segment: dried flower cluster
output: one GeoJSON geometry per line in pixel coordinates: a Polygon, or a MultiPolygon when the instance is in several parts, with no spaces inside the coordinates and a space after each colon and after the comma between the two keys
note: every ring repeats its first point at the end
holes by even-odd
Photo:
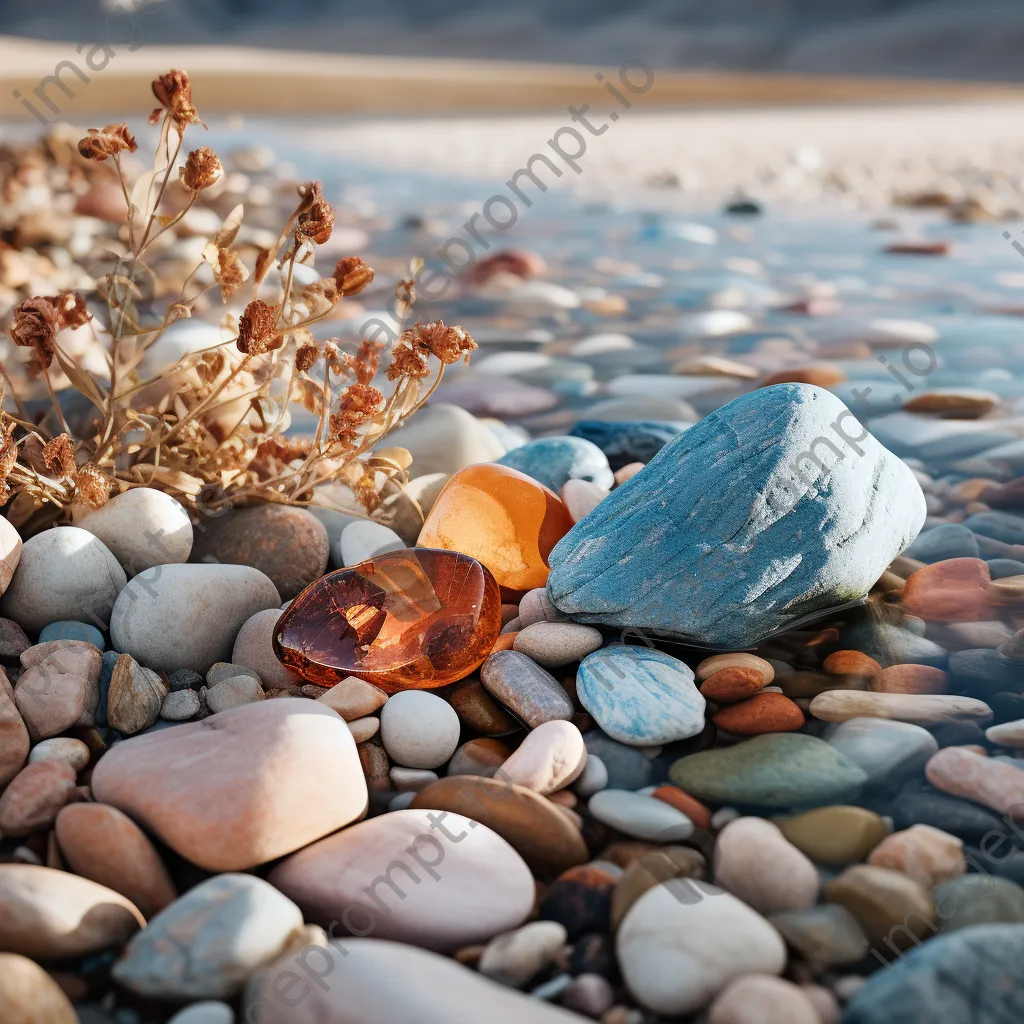
{"type": "MultiPolygon", "coordinates": [[[[336,340],[319,340],[311,329],[373,283],[375,271],[356,255],[341,258],[330,275],[299,285],[296,265],[312,266],[335,226],[335,212],[318,181],[298,186],[298,201],[280,232],[264,224],[240,240],[243,207],[226,200],[224,167],[211,146],[184,152],[183,135],[200,122],[187,73],[173,70],[153,81],[159,137],[151,171],[137,171],[127,159],[139,149],[127,123],[92,129],[79,142],[53,136],[34,149],[0,148],[0,192],[12,214],[5,228],[17,247],[0,251],[0,297],[24,289],[9,305],[11,347],[1,345],[0,494],[8,516],[26,535],[72,516],[76,507],[94,508],[133,485],[159,487],[196,512],[213,490],[234,502],[316,503],[329,488],[372,512],[385,485],[402,483],[411,458],[402,449],[375,450],[388,431],[425,403],[449,365],[476,348],[466,331],[440,323],[418,324],[403,331],[384,368],[381,345],[367,340],[351,351],[336,340]],[[116,254],[110,271],[87,275],[84,265],[66,273],[40,256],[37,272],[20,273],[18,241],[27,248],[40,232],[38,213],[22,213],[20,205],[42,179],[100,225],[122,219],[120,233],[97,239],[97,248],[116,254]],[[161,363],[161,341],[174,322],[201,313],[207,320],[215,294],[240,309],[229,339],[161,363]],[[223,225],[203,250],[201,264],[186,273],[164,254],[196,204],[219,213],[223,225]],[[317,426],[310,437],[287,433],[295,406],[313,414],[317,426]],[[52,281],[56,295],[39,295],[28,289],[34,279],[52,281]],[[92,411],[81,415],[83,398],[92,411]]],[[[411,277],[396,287],[396,316],[403,322],[411,316],[416,293],[411,277]]]]}

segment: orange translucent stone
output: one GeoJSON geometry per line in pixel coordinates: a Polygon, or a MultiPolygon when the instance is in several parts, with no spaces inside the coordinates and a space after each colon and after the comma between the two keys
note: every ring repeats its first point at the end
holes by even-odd
{"type": "Polygon", "coordinates": [[[573,521],[561,499],[549,489],[517,470],[491,463],[468,466],[455,473],[440,492],[425,521],[418,540],[421,546],[443,548],[468,554],[488,568],[500,585],[510,591],[522,592],[545,586],[549,573],[548,558],[553,547],[573,526],[573,521]]]}
{"type": "Polygon", "coordinates": [[[407,688],[432,689],[462,679],[478,667],[489,654],[501,629],[500,589],[492,576],[477,560],[455,552],[418,547],[384,553],[360,564],[330,573],[307,587],[280,618],[272,638],[276,655],[285,666],[307,681],[328,687],[351,675],[370,681],[390,694],[407,688]]]}

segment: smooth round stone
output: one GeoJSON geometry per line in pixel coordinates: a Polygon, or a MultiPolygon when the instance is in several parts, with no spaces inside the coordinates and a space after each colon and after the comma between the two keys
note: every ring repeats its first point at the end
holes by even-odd
{"type": "Polygon", "coordinates": [[[241,871],[291,852],[360,818],[366,809],[367,794],[364,776],[350,731],[336,713],[315,701],[282,697],[230,710],[206,719],[118,743],[97,763],[91,784],[96,800],[119,808],[188,860],[210,871],[241,871]]]}
{"type": "Polygon", "coordinates": [[[308,918],[324,922],[341,921],[346,929],[444,951],[487,940],[524,922],[534,901],[534,884],[529,869],[510,844],[485,825],[458,814],[409,809],[373,818],[303,849],[276,866],[268,880],[300,905],[308,918]]]}
{"type": "Polygon", "coordinates": [[[990,579],[988,566],[979,558],[956,558],[934,563],[916,571],[907,580],[902,595],[903,606],[910,613],[928,621],[985,621],[995,618],[989,595],[990,579]]]}
{"type": "Polygon", "coordinates": [[[495,937],[486,946],[476,966],[480,974],[513,987],[522,987],[542,970],[554,962],[566,943],[567,933],[564,926],[554,921],[545,920],[532,922],[514,930],[495,937]]]}
{"type": "Polygon", "coordinates": [[[212,713],[218,713],[263,700],[264,692],[260,683],[249,676],[240,675],[225,679],[208,689],[206,695],[206,703],[212,713]]]}
{"type": "Polygon", "coordinates": [[[803,910],[786,912],[772,915],[769,920],[787,942],[818,972],[830,967],[861,962],[868,952],[868,942],[856,918],[843,905],[830,903],[803,910]]]}
{"type": "Polygon", "coordinates": [[[674,878],[691,878],[703,880],[707,874],[707,864],[702,854],[695,850],[680,846],[666,846],[651,852],[641,854],[627,866],[616,884],[611,896],[610,919],[612,931],[616,931],[632,905],[645,893],[655,886],[674,878]]]}
{"type": "Polygon", "coordinates": [[[635,838],[664,843],[676,842],[687,839],[693,834],[694,828],[692,821],[680,811],[664,802],[651,797],[623,790],[605,789],[591,797],[588,803],[588,810],[593,817],[618,831],[635,838]]]}
{"type": "Polygon", "coordinates": [[[551,603],[544,588],[536,588],[526,593],[520,601],[518,618],[520,631],[536,623],[546,622],[550,623],[567,621],[567,617],[556,608],[551,603]]]}
{"type": "Polygon", "coordinates": [[[860,717],[875,717],[919,724],[928,724],[969,719],[983,719],[991,716],[991,709],[982,701],[972,698],[946,695],[883,693],[843,690],[834,690],[819,694],[812,699],[809,710],[814,717],[828,722],[841,722],[860,717]]]}
{"type": "Polygon", "coordinates": [[[433,694],[422,691],[409,690],[392,695],[380,711],[382,743],[392,761],[409,768],[434,769],[448,761],[458,745],[460,730],[458,715],[449,703],[433,694]]]}
{"type": "MultiPolygon", "coordinates": [[[[327,945],[322,956],[317,953],[315,970],[323,977],[320,984],[309,984],[306,997],[288,1010],[288,1024],[367,1024],[372,1021],[426,1024],[470,1024],[486,1020],[527,1024],[583,1024],[583,1018],[466,969],[452,959],[408,945],[371,938],[346,939],[327,945]],[[397,983],[382,983],[382,979],[395,979],[397,983]]],[[[280,960],[254,980],[250,998],[251,1024],[281,1024],[279,993],[289,991],[295,977],[304,978],[308,949],[280,960]]]]}
{"type": "Polygon", "coordinates": [[[994,745],[1016,749],[1024,748],[1024,719],[1019,719],[1014,721],[1006,722],[998,725],[992,726],[985,730],[985,736],[994,745]]]}
{"type": "Polygon", "coordinates": [[[588,752],[582,772],[572,784],[572,791],[581,798],[587,798],[607,787],[609,780],[608,770],[601,758],[588,752]]]}
{"type": "Polygon", "coordinates": [[[798,986],[779,978],[767,975],[749,974],[731,981],[717,996],[708,1011],[707,1024],[823,1024],[812,1002],[798,986]]]}
{"type": "Polygon", "coordinates": [[[700,692],[707,700],[721,704],[743,700],[760,692],[764,686],[764,678],[761,672],[752,668],[730,667],[716,672],[707,678],[700,686],[700,692]]]}
{"type": "Polygon", "coordinates": [[[190,558],[193,563],[213,562],[253,567],[270,579],[284,601],[292,599],[326,571],[329,555],[328,531],[319,520],[304,509],[277,504],[232,510],[218,518],[204,520],[205,531],[198,531],[190,558]]]}
{"type": "Polygon", "coordinates": [[[561,487],[561,498],[569,513],[574,523],[578,522],[602,501],[609,494],[608,490],[588,481],[580,479],[570,479],[561,487]]]}
{"type": "MultiPolygon", "coordinates": [[[[872,622],[842,631],[842,640],[845,645],[855,647],[863,651],[882,664],[915,663],[945,667],[949,657],[944,648],[910,630],[887,623],[872,622]]],[[[907,618],[905,625],[921,620],[907,618]]]]}
{"type": "Polygon", "coordinates": [[[405,448],[413,457],[412,471],[416,477],[436,473],[452,474],[472,464],[493,462],[505,453],[505,446],[487,426],[466,410],[454,405],[432,403],[387,435],[388,446],[405,448]]]}
{"type": "Polygon", "coordinates": [[[889,831],[884,819],[879,815],[862,807],[837,805],[813,809],[775,822],[789,842],[815,862],[830,865],[840,865],[863,860],[885,839],[889,831]]]}
{"type": "Polygon", "coordinates": [[[872,681],[872,690],[884,693],[913,694],[946,694],[949,690],[949,677],[943,670],[927,665],[902,664],[884,668],[872,681]]]}
{"type": "Polygon", "coordinates": [[[459,551],[476,559],[489,570],[500,585],[513,591],[525,591],[544,586],[549,574],[549,556],[556,543],[573,527],[573,521],[557,494],[516,469],[496,464],[469,466],[454,475],[441,491],[424,523],[417,542],[422,547],[459,551]]]}
{"type": "Polygon", "coordinates": [[[867,859],[867,863],[874,866],[890,868],[911,877],[929,890],[944,882],[965,874],[968,867],[964,854],[962,840],[929,825],[915,825],[909,829],[896,832],[882,840],[867,859]]]}
{"type": "Polygon", "coordinates": [[[102,652],[105,648],[105,641],[103,635],[96,627],[89,624],[71,620],[49,623],[39,634],[39,642],[42,643],[56,640],[72,640],[86,642],[96,647],[102,652]]]}
{"type": "Polygon", "coordinates": [[[919,769],[938,748],[935,738],[925,729],[918,725],[879,718],[857,717],[845,721],[833,727],[826,735],[828,742],[839,751],[857,764],[867,773],[869,783],[882,782],[919,769]]]}
{"type": "Polygon", "coordinates": [[[968,874],[942,883],[932,892],[940,934],[978,925],[1001,923],[1024,924],[1024,888],[1010,880],[989,874],[968,874]]]}
{"type": "Polygon", "coordinates": [[[826,673],[833,675],[852,675],[862,678],[872,679],[882,671],[881,666],[874,659],[859,651],[849,650],[841,650],[834,652],[824,659],[822,667],[826,673]]]}
{"type": "Polygon", "coordinates": [[[144,832],[127,816],[113,807],[96,803],[75,803],[67,806],[58,814],[55,825],[56,837],[64,858],[75,873],[122,894],[136,906],[148,920],[178,897],[176,889],[161,858],[144,832]]]}
{"type": "Polygon", "coordinates": [[[384,706],[388,699],[388,693],[383,689],[354,676],[349,676],[323,692],[316,700],[328,706],[348,722],[357,720],[372,714],[384,706]]]}
{"type": "Polygon", "coordinates": [[[52,622],[77,619],[86,616],[107,628],[117,598],[127,583],[124,570],[109,549],[91,533],[76,527],[56,527],[37,534],[24,542],[17,571],[0,600],[0,614],[13,620],[30,633],[38,633],[52,622]]]}
{"type": "Polygon", "coordinates": [[[1012,766],[962,747],[947,747],[934,754],[926,766],[925,773],[928,780],[934,787],[947,793],[974,801],[1001,814],[1012,814],[1024,805],[1024,772],[1012,766]]]}
{"type": "Polygon", "coordinates": [[[358,520],[346,526],[340,538],[340,552],[342,565],[351,566],[389,551],[404,549],[407,545],[394,531],[378,523],[366,520],[358,520]]]}
{"type": "Polygon", "coordinates": [[[603,642],[603,635],[595,628],[568,622],[538,622],[518,630],[513,648],[544,667],[557,667],[581,660],[599,648],[603,642]]]}
{"type": "Polygon", "coordinates": [[[0,953],[0,1018],[7,1024],[78,1024],[79,1018],[67,997],[59,986],[44,969],[26,957],[8,953],[0,953]]]}
{"type": "Polygon", "coordinates": [[[713,864],[715,883],[764,915],[786,911],[807,910],[817,903],[819,885],[818,873],[811,861],[794,845],[788,842],[777,826],[761,818],[741,817],[727,825],[718,835],[713,864]]]}
{"type": "Polygon", "coordinates": [[[614,477],[607,458],[598,446],[581,437],[562,436],[540,438],[511,450],[497,460],[498,464],[510,467],[536,480],[556,493],[560,492],[563,485],[570,479],[584,480],[610,491],[614,483],[614,477]]]}
{"type": "Polygon", "coordinates": [[[208,686],[212,687],[224,681],[239,677],[247,677],[258,683],[262,680],[256,671],[236,665],[230,662],[217,662],[206,672],[205,681],[208,686]]]}
{"type": "Polygon", "coordinates": [[[83,770],[90,760],[90,752],[88,746],[80,740],[68,737],[59,737],[44,740],[33,747],[27,760],[30,764],[34,763],[51,762],[65,764],[77,773],[83,770]]]}
{"type": "Polygon", "coordinates": [[[277,658],[273,648],[273,633],[283,612],[275,608],[267,608],[254,614],[243,623],[235,637],[230,659],[231,663],[238,667],[250,669],[256,672],[267,688],[296,685],[302,681],[286,669],[277,658]]]}
{"type": "Polygon", "coordinates": [[[258,611],[281,606],[280,595],[271,580],[259,570],[243,565],[160,565],[139,574],[126,586],[111,616],[110,634],[115,650],[130,654],[143,666],[160,672],[186,668],[205,673],[216,661],[228,661],[236,634],[244,622],[258,611]]]}
{"type": "Polygon", "coordinates": [[[717,673],[730,668],[749,669],[760,673],[764,686],[772,683],[775,677],[775,670],[770,662],[751,654],[739,652],[734,653],[715,655],[705,659],[699,663],[695,671],[695,678],[702,683],[717,673]]]}
{"type": "Polygon", "coordinates": [[[590,859],[587,847],[580,833],[568,816],[552,802],[527,789],[502,779],[477,776],[450,776],[430,785],[416,795],[412,808],[447,811],[470,818],[491,829],[507,841],[520,855],[534,873],[543,878],[550,878],[590,859]]]}
{"type": "Polygon", "coordinates": [[[400,766],[395,766],[390,769],[389,774],[392,782],[397,790],[401,792],[419,792],[429,784],[438,780],[438,776],[435,772],[426,770],[405,768],[400,766]]]}
{"type": "Polygon", "coordinates": [[[781,808],[823,805],[855,795],[866,781],[866,773],[854,762],[822,740],[808,735],[781,733],[758,736],[729,748],[711,750],[689,755],[674,763],[669,771],[671,781],[698,799],[712,803],[781,808]]]}
{"type": "Polygon", "coordinates": [[[193,546],[193,527],[186,509],[170,495],[152,488],[136,487],[117,495],[76,522],[76,526],[91,533],[104,543],[130,576],[157,565],[187,562],[193,546]]]}
{"type": "Polygon", "coordinates": [[[655,1013],[668,1016],[689,1014],[708,1004],[733,978],[749,973],[780,974],[787,962],[784,941],[768,922],[740,900],[714,886],[687,879],[672,879],[649,890],[633,904],[618,930],[616,944],[618,962],[628,988],[638,1002],[655,1013]]]}
{"type": "Polygon", "coordinates": [[[183,722],[194,718],[200,711],[202,707],[202,702],[198,693],[191,689],[169,692],[164,699],[160,711],[160,717],[170,722],[183,722]]]}
{"type": "Polygon", "coordinates": [[[577,694],[581,704],[594,718],[603,731],[617,741],[636,746],[651,746],[682,740],[699,734],[704,728],[705,701],[694,684],[693,673],[686,664],[662,652],[639,646],[632,647],[619,644],[596,652],[583,659],[577,674],[577,694]]]}
{"type": "Polygon", "coordinates": [[[512,649],[493,653],[484,662],[480,671],[481,681],[486,691],[532,729],[548,721],[559,720],[571,721],[574,714],[573,704],[565,690],[554,677],[525,655],[512,649]]]}
{"type": "Polygon", "coordinates": [[[152,998],[177,1000],[227,998],[235,994],[254,971],[278,957],[303,923],[300,909],[271,885],[252,875],[224,874],[208,879],[191,889],[150,921],[147,927],[132,938],[111,971],[117,982],[136,994],[152,998]]]}
{"type": "Polygon", "coordinates": [[[958,523],[948,523],[932,528],[921,533],[904,553],[908,557],[929,564],[955,558],[979,558],[978,540],[969,528],[958,523]]]}
{"type": "Polygon", "coordinates": [[[795,731],[803,727],[805,720],[803,713],[793,700],[779,692],[762,692],[720,710],[711,717],[716,727],[734,735],[746,736],[795,731]]]}
{"type": "Polygon", "coordinates": [[[576,423],[571,432],[572,436],[583,438],[594,444],[602,450],[612,470],[617,470],[633,462],[647,463],[668,443],[676,437],[687,424],[678,421],[672,422],[645,420],[626,422],[614,422],[586,419],[576,423]]]}
{"type": "Polygon", "coordinates": [[[560,790],[577,780],[584,770],[588,757],[583,738],[576,726],[570,722],[558,720],[544,723],[528,733],[518,748],[501,766],[502,776],[510,782],[544,795],[560,790]]]}
{"type": "Polygon", "coordinates": [[[169,1020],[168,1024],[235,1024],[234,1012],[228,1004],[217,1001],[204,1000],[193,1004],[180,1011],[169,1020]]]}
{"type": "Polygon", "coordinates": [[[0,863],[0,919],[5,924],[0,936],[0,952],[18,953],[36,960],[60,959],[78,957],[109,948],[120,948],[134,932],[145,925],[144,917],[135,906],[117,892],[68,872],[29,864],[0,863]]]}
{"type": "Polygon", "coordinates": [[[885,868],[859,864],[846,869],[826,886],[826,896],[829,902],[845,906],[858,921],[871,945],[881,950],[883,943],[892,943],[888,948],[904,949],[930,937],[934,932],[934,908],[927,890],[917,882],[902,873],[885,868]]]}
{"type": "Polygon", "coordinates": [[[27,836],[34,832],[49,828],[60,810],[70,798],[76,782],[76,771],[65,762],[45,761],[26,765],[13,779],[0,796],[0,834],[8,836],[27,836]]]}
{"type": "Polygon", "coordinates": [[[1018,982],[1021,958],[1024,954],[1024,926],[1015,924],[992,924],[958,931],[931,939],[886,969],[873,974],[847,1005],[843,1019],[844,1024],[993,1024],[1021,1019],[1024,1014],[1024,999],[1018,982]]]}

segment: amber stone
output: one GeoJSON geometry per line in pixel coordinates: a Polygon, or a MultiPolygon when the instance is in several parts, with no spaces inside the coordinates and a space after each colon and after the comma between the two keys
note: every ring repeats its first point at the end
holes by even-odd
{"type": "Polygon", "coordinates": [[[444,548],[470,555],[486,566],[506,591],[521,592],[545,586],[549,573],[548,557],[553,547],[574,525],[566,506],[555,493],[519,471],[492,463],[468,466],[454,474],[437,497],[419,535],[418,544],[423,547],[444,548]]]}
{"type": "Polygon", "coordinates": [[[280,618],[272,638],[276,655],[286,667],[309,682],[330,687],[349,676],[357,676],[391,693],[410,688],[433,689],[467,677],[489,655],[501,628],[500,590],[492,575],[475,559],[452,551],[414,548],[387,552],[358,564],[329,574],[307,587],[280,618]]]}

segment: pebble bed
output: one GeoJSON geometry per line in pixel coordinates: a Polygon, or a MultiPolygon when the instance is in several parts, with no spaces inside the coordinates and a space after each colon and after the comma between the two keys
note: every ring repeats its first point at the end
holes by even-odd
{"type": "MultiPolygon", "coordinates": [[[[598,200],[551,192],[508,233],[496,231],[440,298],[422,297],[417,317],[463,324],[481,346],[468,367],[452,367],[430,405],[389,438],[414,456],[407,492],[389,496],[371,522],[336,511],[262,507],[193,522],[172,497],[137,488],[74,523],[25,538],[0,519],[0,1020],[7,1024],[473,1024],[477,1022],[643,1024],[996,1024],[1024,1017],[1024,258],[1004,236],[1015,223],[950,215],[949,204],[865,215],[744,203],[693,214],[659,212],[649,198],[598,200]],[[502,610],[471,673],[432,689],[384,688],[352,674],[318,686],[283,665],[274,639],[284,608],[327,574],[371,560],[403,559],[418,544],[476,558],[502,589],[502,610]]],[[[324,167],[325,189],[351,216],[337,231],[386,276],[415,254],[444,277],[438,254],[473,209],[469,184],[324,167]]],[[[385,288],[329,331],[352,336],[387,316],[385,288]]],[[[203,326],[188,322],[186,348],[210,343],[203,326]]]]}

